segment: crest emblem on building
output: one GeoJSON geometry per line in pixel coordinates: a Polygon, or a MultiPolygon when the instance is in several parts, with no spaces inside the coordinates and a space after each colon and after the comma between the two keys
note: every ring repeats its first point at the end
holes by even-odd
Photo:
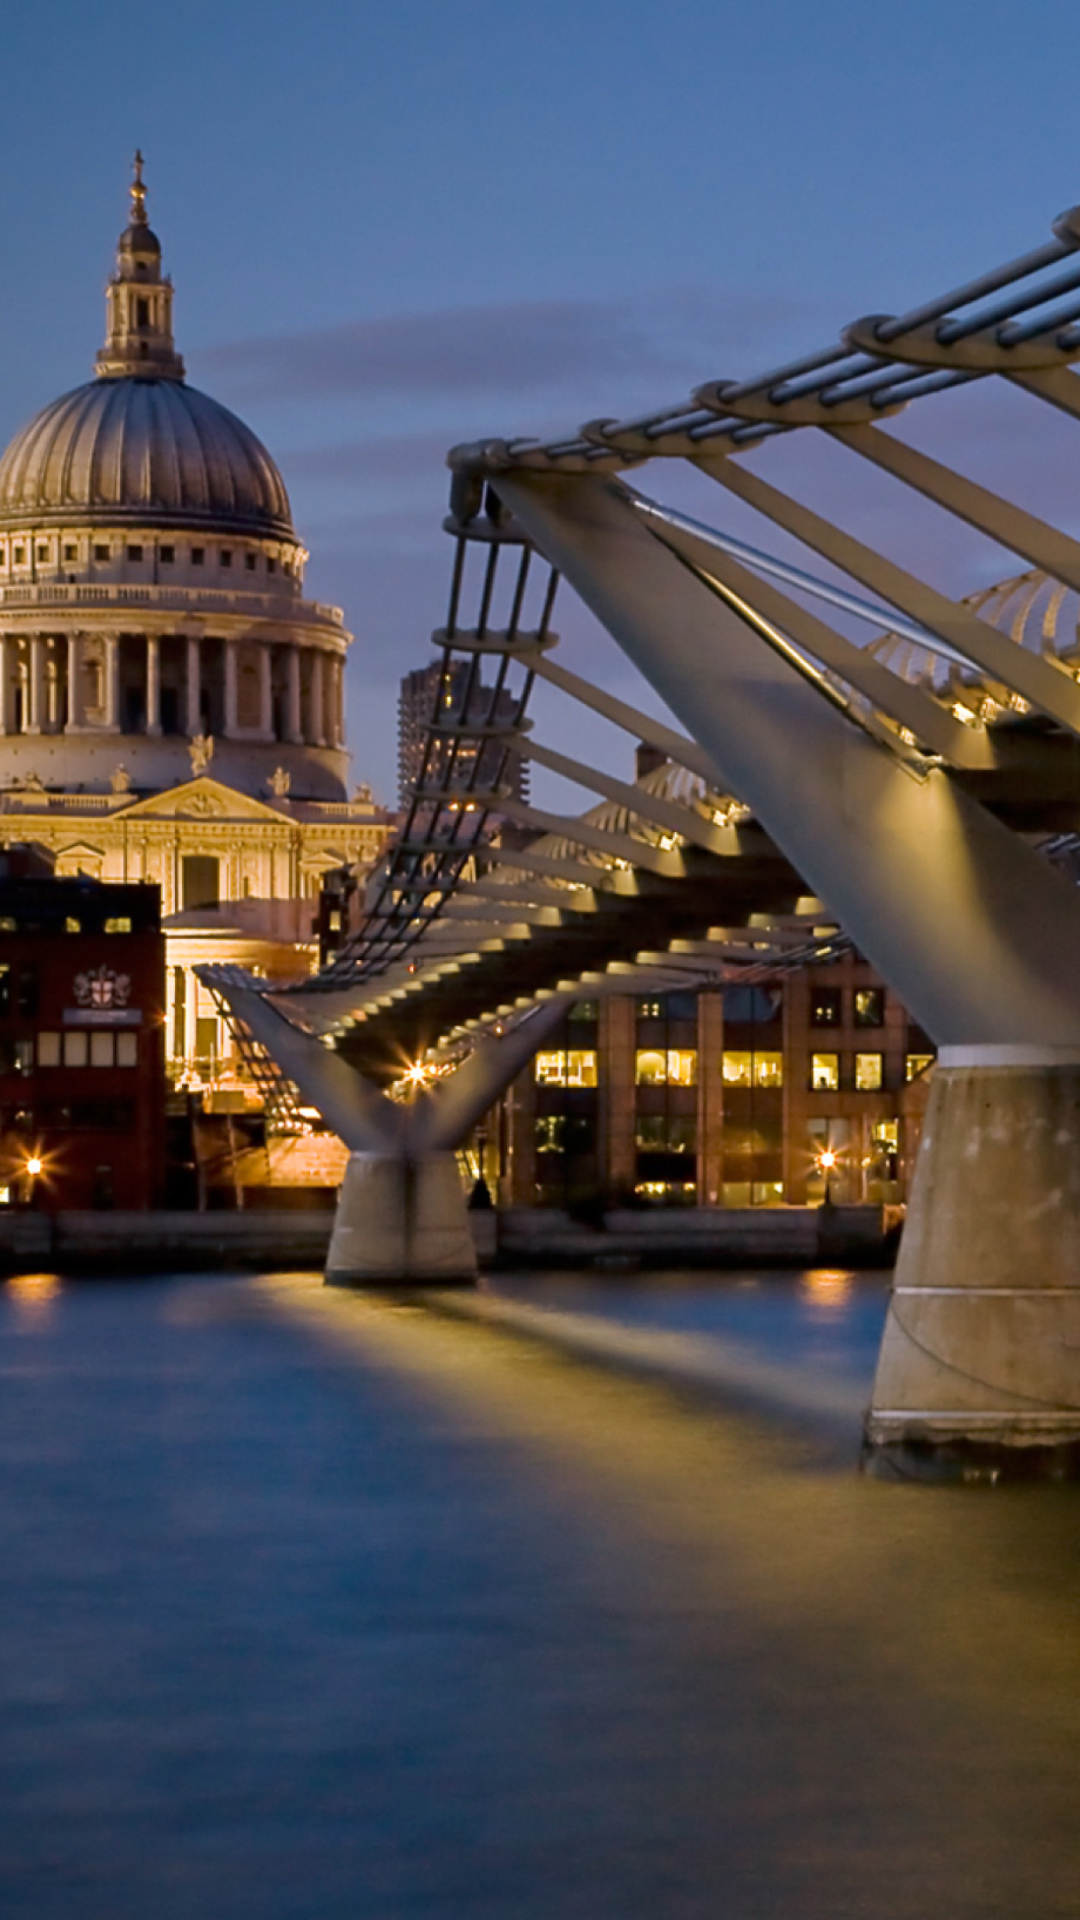
{"type": "Polygon", "coordinates": [[[116,973],[103,964],[97,968],[76,975],[73,984],[74,997],[78,1006],[102,1009],[125,1007],[128,1003],[131,984],[129,975],[116,973]]]}

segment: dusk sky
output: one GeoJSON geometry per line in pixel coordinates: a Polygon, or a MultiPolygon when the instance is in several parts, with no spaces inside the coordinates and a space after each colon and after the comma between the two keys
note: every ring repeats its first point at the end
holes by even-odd
{"type": "MultiPolygon", "coordinates": [[[[118,0],[43,0],[5,10],[3,116],[5,272],[0,433],[5,439],[43,403],[88,377],[103,328],[103,288],[125,212],[132,149],[144,148],[151,217],[177,288],[176,329],[190,378],[245,416],[281,464],[311,561],[310,592],[343,605],[356,639],[348,674],[353,774],[393,797],[397,679],[430,656],[428,634],[443,618],[451,546],[442,532],[448,445],[486,433],[544,432],[674,399],[701,379],[741,374],[825,344],[848,319],[902,308],[1043,241],[1056,214],[1080,198],[1075,88],[1080,12],[1040,0],[911,0],[900,10],[849,1],[600,1],[390,0],[389,5],[186,0],[155,10],[118,0]]],[[[900,429],[1072,529],[1077,521],[1077,433],[1030,399],[965,395],[908,413],[900,429]]],[[[846,521],[956,593],[1017,569],[1013,560],[907,507],[848,454],[807,444],[760,462],[797,491],[825,487],[846,521]]],[[[635,482],[778,551],[782,543],[705,480],[652,468],[635,482]]],[[[575,653],[628,691],[631,672],[567,600],[556,621],[575,653]]]]}

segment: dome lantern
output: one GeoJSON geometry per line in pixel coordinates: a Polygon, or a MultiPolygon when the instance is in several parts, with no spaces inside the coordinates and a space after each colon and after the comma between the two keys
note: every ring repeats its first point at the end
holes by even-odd
{"type": "Polygon", "coordinates": [[[147,222],[142,153],[135,151],[130,220],[118,243],[116,271],[107,286],[107,338],[96,359],[96,375],[104,380],[125,377],[183,381],[184,365],[174,346],[172,328],[172,286],[168,276],[161,276],[161,245],[147,222]]]}

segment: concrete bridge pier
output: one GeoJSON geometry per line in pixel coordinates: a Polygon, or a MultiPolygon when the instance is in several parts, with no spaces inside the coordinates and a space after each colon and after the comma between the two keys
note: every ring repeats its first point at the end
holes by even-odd
{"type": "Polygon", "coordinates": [[[320,1038],[294,1023],[266,994],[225,981],[220,985],[234,1012],[350,1149],[326,1266],[327,1283],[361,1287],[461,1285],[476,1281],[477,1257],[455,1151],[565,1015],[574,994],[556,994],[529,1010],[507,1033],[480,1035],[466,1061],[404,1104],[390,1099],[320,1038]]]}
{"type": "Polygon", "coordinates": [[[357,1286],[402,1283],[425,1286],[470,1284],[477,1276],[477,1259],[461,1177],[454,1153],[445,1150],[415,1156],[352,1152],[340,1193],[326,1269],[328,1284],[357,1286]]]}
{"type": "Polygon", "coordinates": [[[865,1465],[872,1473],[990,1480],[1029,1476],[1074,1477],[1080,1470],[1080,1053],[1066,1060],[1017,1048],[943,1049],[933,1084],[866,1429],[865,1465]]]}

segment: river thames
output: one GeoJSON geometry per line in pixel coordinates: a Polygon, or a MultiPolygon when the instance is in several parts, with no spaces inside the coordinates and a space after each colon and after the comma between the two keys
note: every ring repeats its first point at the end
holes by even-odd
{"type": "Polygon", "coordinates": [[[7,1920],[473,1920],[840,1920],[1018,1920],[1080,1915],[1076,1809],[1080,1801],[1080,1497],[1073,1488],[933,1489],[859,1479],[857,1438],[886,1299],[882,1275],[800,1274],[506,1279],[471,1302],[390,1302],[323,1289],[312,1275],[73,1283],[26,1275],[0,1288],[2,1830],[0,1908],[7,1920]]]}

